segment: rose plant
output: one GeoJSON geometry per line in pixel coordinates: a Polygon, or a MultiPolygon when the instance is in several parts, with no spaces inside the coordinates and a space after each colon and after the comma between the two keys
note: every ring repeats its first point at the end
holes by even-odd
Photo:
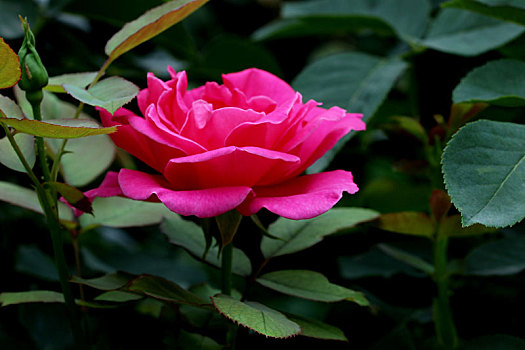
{"type": "Polygon", "coordinates": [[[0,296],[0,348],[5,349],[121,349],[135,348],[207,350],[326,347],[332,349],[430,349],[434,350],[525,349],[520,309],[524,263],[525,169],[525,128],[523,121],[525,66],[523,51],[525,7],[514,0],[396,0],[211,1],[196,15],[174,27],[208,0],[157,0],[158,6],[149,10],[152,2],[48,1],[26,0],[0,7],[0,262],[3,268],[0,296]],[[104,62],[95,49],[109,27],[133,18],[106,42],[104,62]]]}

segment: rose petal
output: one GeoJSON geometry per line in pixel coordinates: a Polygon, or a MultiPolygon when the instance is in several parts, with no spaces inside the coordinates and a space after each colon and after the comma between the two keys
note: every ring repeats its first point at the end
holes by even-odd
{"type": "Polygon", "coordinates": [[[241,186],[223,187],[190,191],[175,191],[169,188],[165,180],[160,176],[151,175],[137,171],[126,169],[122,169],[118,176],[118,180],[123,192],[126,197],[138,200],[151,200],[156,198],[163,203],[170,210],[181,215],[194,215],[201,218],[212,217],[222,214],[235,208],[253,191],[250,188],[241,186]]]}
{"type": "Polygon", "coordinates": [[[85,192],[85,196],[91,200],[96,197],[108,197],[119,196],[123,195],[121,188],[119,187],[118,178],[118,172],[109,171],[106,175],[104,179],[99,187],[85,192]]]}
{"type": "MultiPolygon", "coordinates": [[[[296,93],[295,99],[279,106],[273,111],[264,117],[254,121],[243,123],[234,128],[226,138],[225,142],[225,146],[252,146],[287,152],[283,146],[286,140],[292,137],[300,137],[292,127],[302,120],[306,112],[298,113],[292,113],[295,105],[303,106],[302,101],[302,96],[298,93],[296,93]]],[[[318,104],[311,100],[306,106],[310,108],[314,107],[318,104]]],[[[306,107],[301,109],[306,111],[306,107]]]]}
{"type": "Polygon", "coordinates": [[[147,118],[135,117],[129,118],[129,123],[137,132],[146,136],[150,139],[171,149],[173,149],[169,159],[181,156],[198,153],[206,151],[206,149],[196,142],[186,138],[171,130],[161,121],[156,109],[155,106],[151,105],[146,112],[147,114],[147,118]]]}
{"type": "Polygon", "coordinates": [[[331,109],[318,115],[317,121],[310,121],[302,132],[296,131],[297,134],[302,135],[302,139],[293,140],[287,145],[283,146],[283,151],[296,155],[301,158],[301,166],[296,169],[294,175],[299,175],[329,150],[333,148],[338,141],[352,130],[364,130],[366,126],[361,119],[362,115],[347,113],[343,110],[333,106],[331,109]],[[288,148],[295,144],[298,144],[292,149],[288,148]]]}
{"type": "Polygon", "coordinates": [[[231,146],[189,156],[170,160],[163,174],[170,183],[172,187],[179,190],[231,186],[245,186],[264,185],[283,181],[285,175],[293,170],[300,161],[298,157],[284,153],[253,147],[246,147],[242,148],[231,146]]]}
{"type": "Polygon", "coordinates": [[[147,75],[147,84],[148,88],[141,90],[137,98],[138,105],[141,112],[144,113],[147,108],[150,104],[155,104],[159,98],[162,93],[170,88],[167,83],[156,77],[153,73],[149,72],[147,75]]]}
{"type": "Polygon", "coordinates": [[[158,171],[162,172],[168,160],[177,156],[186,155],[177,149],[172,148],[157,142],[146,136],[142,133],[129,125],[130,120],[138,119],[145,120],[137,116],[132,112],[124,108],[119,109],[112,115],[102,108],[98,108],[102,123],[105,127],[109,126],[120,125],[116,133],[109,134],[116,145],[123,149],[158,171]]]}
{"type": "Polygon", "coordinates": [[[201,145],[209,150],[219,148],[225,146],[225,141],[232,130],[240,124],[256,122],[265,116],[264,113],[259,113],[252,110],[244,110],[233,107],[228,107],[212,110],[212,106],[208,103],[202,100],[194,101],[193,107],[188,114],[188,119],[181,131],[181,135],[189,139],[197,139],[201,145]]]}
{"type": "Polygon", "coordinates": [[[283,217],[296,220],[312,218],[321,214],[332,208],[339,201],[344,191],[352,194],[358,191],[358,187],[353,181],[353,177],[351,172],[339,170],[302,176],[288,181],[279,185],[253,188],[255,196],[250,196],[237,208],[240,213],[246,216],[252,215],[264,207],[270,211],[283,217]]]}
{"type": "Polygon", "coordinates": [[[224,84],[231,90],[238,90],[243,92],[246,96],[249,99],[256,96],[264,96],[269,97],[279,105],[295,97],[295,91],[285,82],[276,76],[268,72],[255,68],[251,68],[242,71],[223,75],[224,84]]]}

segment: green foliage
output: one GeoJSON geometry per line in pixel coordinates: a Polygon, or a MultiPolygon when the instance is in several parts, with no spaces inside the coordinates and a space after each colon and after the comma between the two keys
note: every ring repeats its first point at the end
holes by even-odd
{"type": "Polygon", "coordinates": [[[397,1],[395,4],[391,2],[375,2],[367,0],[346,1],[342,0],[318,0],[306,2],[286,2],[283,8],[282,15],[284,19],[259,30],[256,34],[256,39],[270,39],[281,38],[285,36],[295,36],[329,34],[338,33],[344,30],[355,30],[365,28],[371,28],[379,32],[393,34],[409,41],[420,36],[423,32],[427,23],[431,7],[428,1],[408,0],[397,1]]]}
{"type": "Polygon", "coordinates": [[[114,60],[119,56],[157,35],[183,19],[208,1],[206,0],[173,0],[148,11],[135,20],[128,23],[108,41],[105,48],[105,52],[109,57],[110,60],[114,60]]]}
{"type": "MultiPolygon", "coordinates": [[[[43,213],[42,209],[40,206],[37,196],[35,192],[27,188],[7,182],[0,182],[0,198],[1,200],[26,209],[40,213],[43,213]]],[[[63,203],[59,202],[58,207],[59,215],[62,220],[73,221],[73,215],[72,210],[63,203]]]]}
{"type": "MultiPolygon", "coordinates": [[[[294,80],[293,87],[302,93],[305,99],[313,99],[317,101],[323,101],[323,105],[327,108],[334,106],[339,106],[358,113],[362,113],[365,121],[372,117],[387,95],[399,77],[407,67],[406,63],[398,58],[382,58],[360,53],[343,53],[336,55],[332,55],[318,60],[307,66],[294,80]],[[318,88],[323,85],[323,89],[318,88]]],[[[329,151],[310,168],[309,172],[318,172],[324,170],[354,133],[350,133],[341,139],[333,149],[329,151]]]]}
{"type": "Polygon", "coordinates": [[[518,236],[514,237],[510,236],[502,239],[492,241],[481,245],[471,251],[467,256],[465,260],[466,264],[465,273],[469,274],[486,276],[491,275],[510,275],[518,273],[525,268],[525,260],[523,254],[523,250],[525,246],[525,238],[518,236]]]}
{"type": "Polygon", "coordinates": [[[48,85],[44,89],[51,92],[60,93],[65,93],[66,91],[62,85],[64,84],[73,85],[78,87],[83,88],[87,87],[90,83],[94,81],[98,73],[96,72],[84,72],[82,73],[76,73],[64,74],[57,76],[49,78],[48,85]]]}
{"type": "Polygon", "coordinates": [[[264,335],[276,338],[285,338],[297,335],[301,332],[300,326],[294,322],[289,320],[285,315],[268,307],[256,302],[242,302],[225,295],[219,294],[211,298],[214,306],[221,314],[237,323],[249,328],[254,331],[264,335]]]}
{"type": "Polygon", "coordinates": [[[321,241],[324,236],[334,234],[341,230],[348,229],[360,223],[374,219],[377,215],[376,211],[360,208],[338,208],[312,219],[298,221],[280,218],[269,226],[270,235],[279,239],[264,237],[261,244],[262,253],[267,259],[286,254],[290,254],[307,248],[321,241]]]}
{"type": "Polygon", "coordinates": [[[126,80],[118,77],[109,77],[89,87],[87,90],[73,84],[63,84],[64,90],[76,99],[84,103],[94,106],[98,106],[103,108],[112,113],[133,99],[138,93],[138,87],[126,80]]]}
{"type": "Polygon", "coordinates": [[[41,290],[35,290],[37,291],[17,292],[6,292],[0,293],[0,306],[5,307],[11,305],[26,303],[64,303],[64,298],[62,294],[58,292],[41,290]]]}
{"type": "Polygon", "coordinates": [[[525,63],[520,61],[515,60],[503,59],[504,60],[490,61],[485,65],[475,69],[462,79],[460,83],[453,91],[453,100],[455,103],[470,102],[483,102],[498,106],[509,107],[523,107],[525,104],[525,88],[522,83],[522,76],[525,76],[525,63]]]}
{"type": "MultiPolygon", "coordinates": [[[[206,243],[203,230],[200,226],[190,221],[182,219],[179,215],[171,213],[170,216],[163,221],[161,227],[162,232],[166,235],[170,243],[183,247],[191,254],[217,267],[221,266],[219,255],[219,248],[215,240],[211,241],[212,246],[208,249],[206,243]]],[[[242,276],[249,276],[251,273],[251,264],[249,259],[244,252],[234,247],[233,254],[232,271],[242,276]]]]}
{"type": "Polygon", "coordinates": [[[16,84],[19,80],[21,76],[21,72],[20,65],[18,57],[10,47],[5,43],[4,39],[0,37],[0,59],[2,62],[0,69],[0,88],[2,89],[10,87],[16,84]]]}
{"type": "Polygon", "coordinates": [[[504,1],[496,0],[451,0],[453,1],[448,1],[442,4],[443,7],[452,7],[465,9],[485,15],[495,17],[503,20],[520,24],[525,24],[525,7],[522,1],[518,0],[502,0],[504,1]]]}
{"type": "Polygon", "coordinates": [[[525,126],[508,123],[481,120],[470,124],[461,129],[452,139],[445,150],[443,157],[443,168],[445,183],[450,194],[452,201],[462,214],[464,227],[477,223],[493,227],[502,227],[512,225],[523,219],[525,210],[523,178],[525,177],[525,140],[523,136],[525,132],[525,126]]]}
{"type": "Polygon", "coordinates": [[[110,127],[104,128],[100,127],[95,123],[89,120],[69,119],[62,119],[48,120],[45,122],[34,120],[11,118],[0,118],[0,123],[14,128],[19,132],[42,137],[51,138],[77,138],[112,133],[116,131],[117,127],[110,127]]]}
{"type": "Polygon", "coordinates": [[[301,270],[281,270],[264,274],[257,279],[257,282],[268,288],[290,295],[312,300],[326,302],[333,302],[345,300],[353,301],[362,306],[367,306],[368,302],[362,293],[356,292],[340,286],[330,283],[323,275],[313,271],[301,270]]]}
{"type": "Polygon", "coordinates": [[[158,203],[140,202],[131,200],[127,198],[117,197],[111,197],[107,198],[95,198],[92,203],[94,216],[83,214],[80,219],[82,226],[86,227],[94,225],[102,225],[112,227],[127,227],[151,225],[160,223],[166,215],[172,214],[162,204],[158,203]]]}
{"type": "Polygon", "coordinates": [[[299,325],[301,329],[300,336],[312,337],[312,338],[329,340],[348,341],[343,332],[338,328],[319,321],[314,319],[297,316],[287,316],[293,322],[299,325]]]}
{"type": "Polygon", "coordinates": [[[498,47],[514,39],[523,33],[524,29],[522,26],[502,21],[482,15],[456,9],[443,8],[432,24],[425,38],[421,44],[427,47],[444,52],[467,56],[475,56],[498,47]],[[486,39],[490,36],[490,40],[486,39]]]}

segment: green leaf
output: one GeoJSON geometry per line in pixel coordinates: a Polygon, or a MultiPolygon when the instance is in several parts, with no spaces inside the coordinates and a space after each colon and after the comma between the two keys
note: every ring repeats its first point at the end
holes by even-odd
{"type": "Polygon", "coordinates": [[[80,87],[70,84],[62,84],[65,91],[78,100],[89,105],[102,107],[112,114],[118,109],[129,102],[138,94],[139,90],[136,85],[120,77],[110,77],[98,82],[86,90],[80,87]]]}
{"type": "Polygon", "coordinates": [[[344,341],[347,342],[348,340],[344,334],[342,330],[334,326],[321,322],[317,320],[296,315],[289,315],[288,313],[287,317],[292,321],[298,324],[302,331],[299,335],[318,339],[344,341]]]}
{"type": "Polygon", "coordinates": [[[466,11],[450,8],[445,8],[440,11],[431,26],[425,39],[420,44],[436,50],[458,55],[469,56],[473,56],[478,55],[501,46],[522,34],[525,30],[525,28],[519,25],[501,21],[497,19],[466,11]]]}
{"type": "Polygon", "coordinates": [[[445,149],[442,160],[442,168],[446,187],[453,203],[461,212],[463,226],[469,226],[475,223],[479,223],[490,227],[502,227],[512,225],[521,220],[525,215],[525,187],[523,186],[525,175],[525,125],[485,120],[480,120],[469,124],[459,130],[452,138],[445,149]]]}
{"type": "Polygon", "coordinates": [[[378,247],[386,254],[413,267],[422,271],[431,276],[434,272],[434,267],[430,264],[419,257],[410,253],[404,251],[385,244],[379,244],[378,247]]]}
{"type": "Polygon", "coordinates": [[[64,303],[64,298],[62,294],[58,292],[53,291],[41,290],[34,290],[36,291],[13,292],[6,292],[0,293],[0,301],[1,307],[12,305],[28,303],[64,303]]]}
{"type": "MultiPolygon", "coordinates": [[[[0,141],[0,163],[13,170],[21,172],[26,172],[25,169],[17,155],[7,137],[3,137],[0,141]]],[[[34,137],[30,135],[18,133],[13,137],[29,165],[33,167],[36,159],[34,143],[34,137]]],[[[23,119],[24,115],[19,106],[13,101],[7,97],[0,95],[0,113],[4,112],[5,116],[19,119],[23,119]]]]}
{"type": "MultiPolygon", "coordinates": [[[[336,106],[343,108],[352,113],[362,113],[364,122],[372,117],[400,76],[407,69],[407,64],[398,58],[383,58],[361,53],[343,53],[322,58],[305,67],[293,82],[292,86],[304,96],[304,100],[313,99],[322,103],[325,108],[336,106]]],[[[308,172],[318,172],[324,170],[339,151],[354,133],[352,132],[344,137],[309,169],[308,172]]]]}
{"type": "Polygon", "coordinates": [[[141,299],[143,296],[137,294],[124,291],[116,290],[112,290],[114,291],[109,291],[101,294],[93,299],[97,301],[114,302],[122,303],[141,299]]]}
{"type": "Polygon", "coordinates": [[[351,280],[366,277],[381,277],[388,278],[401,273],[416,277],[424,276],[421,273],[405,263],[386,254],[377,247],[375,247],[364,253],[358,255],[341,257],[339,260],[341,275],[346,279],[351,280]]]}
{"type": "Polygon", "coordinates": [[[203,54],[201,62],[192,64],[191,68],[194,72],[197,71],[209,80],[220,80],[222,74],[239,71],[250,68],[255,67],[271,72],[278,76],[283,76],[278,62],[271,51],[267,49],[263,46],[248,39],[229,35],[215,35],[202,49],[203,54]]]}
{"type": "Polygon", "coordinates": [[[196,295],[184,289],[175,283],[160,277],[148,275],[141,275],[132,281],[128,289],[134,292],[139,292],[155,299],[170,302],[188,304],[199,306],[203,306],[210,303],[196,295]]]}
{"type": "Polygon", "coordinates": [[[404,234],[428,237],[428,238],[432,238],[434,233],[434,224],[431,219],[426,213],[416,212],[401,212],[397,213],[392,213],[382,214],[379,218],[378,225],[381,229],[393,232],[404,234]]]}
{"type": "Polygon", "coordinates": [[[458,348],[458,350],[525,350],[525,340],[517,337],[508,335],[500,334],[494,334],[485,336],[471,340],[466,343],[458,348]]]}
{"type": "MultiPolygon", "coordinates": [[[[7,182],[0,181],[0,200],[7,202],[11,204],[31,210],[38,213],[43,214],[43,211],[40,205],[36,192],[27,188],[7,182]]],[[[73,221],[74,219],[73,211],[65,204],[61,202],[58,202],[59,218],[66,221],[73,221]]]]}
{"type": "Polygon", "coordinates": [[[93,216],[89,215],[81,215],[80,222],[83,227],[94,225],[100,225],[112,227],[126,227],[143,226],[157,224],[161,222],[165,216],[172,214],[162,203],[155,203],[139,201],[121,197],[110,197],[106,198],[98,197],[93,199],[92,205],[93,209],[93,216]]]}
{"type": "MultiPolygon", "coordinates": [[[[184,248],[193,255],[198,258],[202,259],[216,267],[221,267],[221,259],[218,257],[219,249],[212,241],[212,245],[203,259],[203,254],[206,252],[206,243],[203,231],[201,227],[191,221],[182,219],[179,215],[173,214],[166,218],[161,225],[161,229],[168,239],[170,243],[180,246],[184,248]]],[[[251,262],[244,252],[237,248],[233,249],[232,272],[242,276],[249,276],[251,273],[251,262]]]]}
{"type": "MultiPolygon", "coordinates": [[[[60,169],[63,177],[67,183],[73,186],[84,186],[88,184],[104,172],[112,163],[116,154],[116,148],[111,138],[107,135],[94,135],[94,136],[71,139],[67,142],[66,152],[61,159],[60,169]]],[[[55,118],[57,116],[64,118],[73,118],[77,112],[77,107],[58,98],[52,93],[44,91],[44,98],[41,105],[42,116],[44,120],[55,118]]],[[[28,118],[32,119],[32,109],[23,92],[19,88],[15,88],[15,95],[19,104],[22,108],[28,118]]],[[[61,148],[63,140],[59,139],[46,139],[45,142],[56,155],[61,148]]],[[[92,120],[89,115],[82,112],[79,117],[82,119],[88,119],[92,120]]]]}
{"type": "Polygon", "coordinates": [[[16,252],[16,259],[15,270],[20,273],[24,273],[48,281],[57,282],[59,281],[57,269],[52,258],[44,253],[35,245],[22,245],[24,246],[19,246],[16,252]]]}
{"type": "MultiPolygon", "coordinates": [[[[0,163],[13,170],[26,173],[26,170],[15,151],[7,137],[0,139],[0,163]]],[[[18,133],[14,135],[14,139],[28,164],[31,168],[35,165],[36,158],[34,142],[34,136],[26,134],[18,133]]]]}
{"type": "Polygon", "coordinates": [[[71,282],[84,285],[100,290],[108,291],[120,289],[127,285],[133,278],[134,276],[130,274],[122,272],[118,272],[105,275],[100,277],[89,279],[85,279],[75,276],[72,277],[70,281],[71,282]]]}
{"type": "Polygon", "coordinates": [[[208,337],[195,333],[190,333],[180,329],[178,341],[178,345],[180,345],[180,349],[205,350],[221,350],[225,348],[225,347],[219,344],[214,340],[208,337]]]}
{"type": "Polygon", "coordinates": [[[508,59],[500,59],[502,60],[491,61],[484,65],[473,70],[467,74],[453,91],[453,99],[454,103],[469,102],[484,102],[499,106],[510,107],[521,107],[525,106],[525,87],[522,82],[525,78],[525,62],[508,59]]]}
{"type": "Polygon", "coordinates": [[[523,1],[519,0],[476,0],[478,1],[470,0],[453,0],[441,4],[442,7],[452,7],[462,9],[464,9],[503,20],[520,24],[525,25],[525,5],[523,1]]]}
{"type": "Polygon", "coordinates": [[[369,306],[368,302],[362,293],[351,290],[341,286],[330,283],[326,277],[317,272],[305,270],[282,270],[268,273],[258,278],[256,281],[266,287],[285,294],[311,300],[325,302],[335,302],[345,300],[352,301],[362,306],[369,306]]]}
{"type": "Polygon", "coordinates": [[[75,138],[112,133],[117,130],[117,126],[109,127],[101,127],[91,120],[71,119],[65,119],[47,120],[43,122],[36,120],[9,118],[0,118],[0,122],[13,128],[20,132],[32,135],[49,138],[75,138]]]}
{"type": "Polygon", "coordinates": [[[363,120],[367,120],[372,116],[384,99],[400,75],[406,68],[408,64],[397,58],[383,58],[362,53],[342,53],[321,58],[306,67],[293,81],[293,87],[303,95],[305,100],[312,99],[322,103],[325,108],[336,106],[347,109],[350,113],[364,113],[363,120]]]}
{"type": "Polygon", "coordinates": [[[466,267],[466,274],[489,276],[490,275],[509,275],[516,274],[525,269],[525,254],[522,253],[525,251],[525,238],[517,236],[513,236],[489,242],[479,246],[471,251],[465,259],[466,267]]]}
{"type": "Polygon", "coordinates": [[[0,89],[11,87],[15,85],[19,80],[21,76],[21,71],[20,64],[18,56],[3,39],[4,38],[0,37],[0,89]]]}
{"type": "Polygon", "coordinates": [[[162,32],[177,23],[181,21],[209,0],[173,0],[152,9],[148,11],[133,21],[128,23],[108,41],[105,48],[105,52],[109,57],[110,60],[114,60],[119,56],[162,32]]]}
{"type": "Polygon", "coordinates": [[[275,22],[255,32],[255,39],[267,39],[298,36],[330,34],[334,35],[346,31],[356,31],[364,28],[374,30],[382,34],[393,34],[407,41],[420,36],[426,27],[431,9],[429,2],[425,0],[399,0],[394,3],[389,1],[353,0],[316,0],[300,2],[285,2],[281,15],[284,20],[275,22]]]}
{"type": "MultiPolygon", "coordinates": [[[[69,140],[66,147],[66,152],[61,159],[61,173],[67,183],[73,186],[84,186],[90,183],[105,171],[112,163],[116,154],[116,148],[111,138],[107,135],[96,135],[94,136],[86,137],[69,140]]],[[[46,142],[55,153],[59,151],[62,141],[57,139],[47,139],[46,142]]]]}
{"type": "Polygon", "coordinates": [[[329,211],[315,218],[304,220],[291,220],[283,218],[278,218],[275,222],[270,225],[268,230],[271,234],[279,239],[263,237],[261,247],[264,257],[268,259],[274,257],[299,251],[310,247],[316,244],[322,240],[324,236],[330,235],[342,230],[351,228],[358,224],[375,219],[380,214],[372,210],[363,208],[334,208],[329,211]]]}
{"type": "MultiPolygon", "coordinates": [[[[54,94],[44,90],[43,93],[43,99],[41,105],[41,114],[43,121],[56,119],[58,115],[62,119],[73,118],[77,111],[77,106],[60,99],[54,94]]],[[[14,93],[18,104],[28,119],[34,119],[31,104],[28,102],[24,92],[17,85],[14,89],[14,93]]],[[[81,112],[79,116],[80,119],[90,119],[89,115],[83,112],[81,112]]]]}
{"type": "Polygon", "coordinates": [[[65,93],[66,91],[62,85],[65,84],[73,85],[82,88],[84,88],[90,84],[94,80],[98,73],[99,72],[83,72],[81,73],[75,73],[65,74],[49,78],[48,85],[44,89],[51,92],[58,93],[65,93]]]}
{"type": "Polygon", "coordinates": [[[7,117],[22,119],[24,118],[24,114],[20,108],[14,101],[7,97],[2,95],[0,95],[0,111],[2,111],[5,115],[7,117]]]}
{"type": "Polygon", "coordinates": [[[220,314],[235,322],[256,332],[269,337],[278,338],[286,338],[300,334],[301,330],[300,326],[287,318],[282,313],[255,302],[242,302],[225,295],[219,294],[211,298],[214,306],[220,314]]]}

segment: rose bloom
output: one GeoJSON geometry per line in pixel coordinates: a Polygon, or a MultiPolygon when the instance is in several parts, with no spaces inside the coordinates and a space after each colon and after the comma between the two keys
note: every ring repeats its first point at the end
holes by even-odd
{"type": "Polygon", "coordinates": [[[343,192],[354,193],[358,191],[351,172],[340,170],[307,175],[300,175],[346,134],[352,130],[365,130],[361,114],[349,113],[338,107],[327,109],[319,107],[320,103],[310,100],[303,104],[301,95],[279,78],[263,70],[251,69],[223,75],[223,86],[211,81],[195,89],[187,90],[187,79],[185,71],[177,72],[168,67],[171,79],[165,82],[149,73],[147,77],[147,88],[141,91],[137,98],[142,117],[122,107],[112,115],[103,109],[99,109],[103,126],[119,125],[117,133],[110,134],[116,145],[138,158],[155,170],[153,174],[122,168],[118,173],[109,172],[100,187],[86,193],[88,197],[124,196],[135,200],[159,201],[175,213],[200,217],[213,217],[234,209],[247,216],[265,208],[274,213],[290,219],[307,219],[322,214],[334,206],[342,196],[343,192]]]}

